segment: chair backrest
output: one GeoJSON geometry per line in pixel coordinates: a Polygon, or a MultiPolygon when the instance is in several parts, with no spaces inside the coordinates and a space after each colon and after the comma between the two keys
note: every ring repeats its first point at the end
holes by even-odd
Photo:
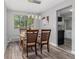
{"type": "Polygon", "coordinates": [[[39,30],[27,30],[27,35],[26,33],[27,37],[27,43],[32,43],[37,41],[38,31],[39,30]]]}
{"type": "Polygon", "coordinates": [[[49,29],[42,29],[41,32],[41,41],[49,41],[50,34],[51,30],[49,29]]]}

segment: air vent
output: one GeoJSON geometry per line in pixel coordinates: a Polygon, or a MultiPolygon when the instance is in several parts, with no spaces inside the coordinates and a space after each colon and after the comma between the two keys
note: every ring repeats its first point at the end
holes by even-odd
{"type": "Polygon", "coordinates": [[[34,3],[39,4],[42,2],[38,0],[27,0],[31,3],[34,3]]]}

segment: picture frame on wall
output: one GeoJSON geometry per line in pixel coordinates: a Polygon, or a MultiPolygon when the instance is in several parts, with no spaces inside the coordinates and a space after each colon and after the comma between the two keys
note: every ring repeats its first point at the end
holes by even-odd
{"type": "Polygon", "coordinates": [[[42,18],[42,24],[45,26],[49,24],[49,16],[46,16],[42,18]]]}

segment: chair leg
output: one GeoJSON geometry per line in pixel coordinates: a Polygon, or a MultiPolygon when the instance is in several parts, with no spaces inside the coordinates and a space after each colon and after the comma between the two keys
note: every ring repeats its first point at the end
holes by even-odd
{"type": "Polygon", "coordinates": [[[27,58],[28,56],[28,46],[26,50],[27,50],[27,58]]]}
{"type": "Polygon", "coordinates": [[[41,45],[41,55],[42,53],[42,43],[41,45]]]}
{"type": "Polygon", "coordinates": [[[22,51],[22,58],[24,58],[23,53],[24,55],[24,51],[22,51]]]}
{"type": "Polygon", "coordinates": [[[24,59],[24,55],[25,49],[23,47],[22,54],[22,58],[24,59]]]}
{"type": "Polygon", "coordinates": [[[37,48],[35,44],[35,53],[37,56],[37,48]]]}
{"type": "Polygon", "coordinates": [[[49,53],[49,44],[47,42],[47,50],[49,53]]]}

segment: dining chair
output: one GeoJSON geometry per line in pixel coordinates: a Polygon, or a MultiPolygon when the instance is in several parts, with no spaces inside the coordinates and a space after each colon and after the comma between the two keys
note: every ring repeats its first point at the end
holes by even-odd
{"type": "Polygon", "coordinates": [[[35,53],[37,56],[37,50],[36,46],[38,33],[38,30],[27,30],[26,34],[27,36],[26,42],[26,46],[27,58],[28,56],[28,48],[33,47],[35,47],[35,53]]]}
{"type": "Polygon", "coordinates": [[[42,29],[41,32],[41,40],[37,42],[41,45],[40,50],[41,48],[41,52],[42,54],[42,49],[43,45],[47,45],[47,50],[49,53],[49,41],[51,30],[49,29],[42,29]]]}

